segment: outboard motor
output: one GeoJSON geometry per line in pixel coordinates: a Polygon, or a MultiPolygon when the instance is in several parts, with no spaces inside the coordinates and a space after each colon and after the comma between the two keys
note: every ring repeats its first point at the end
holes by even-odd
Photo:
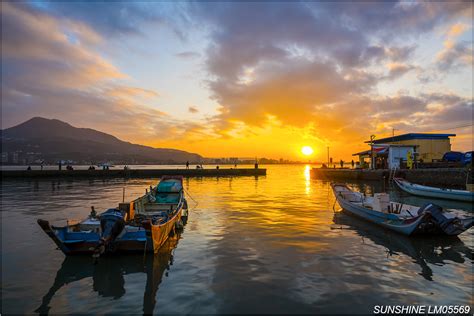
{"type": "Polygon", "coordinates": [[[106,248],[110,246],[115,240],[122,231],[125,225],[124,216],[123,212],[118,209],[109,209],[105,212],[99,216],[100,221],[101,231],[102,231],[99,243],[94,252],[94,257],[98,257],[105,252],[106,248]]]}
{"type": "Polygon", "coordinates": [[[418,216],[424,213],[430,214],[432,220],[436,227],[433,228],[443,231],[446,235],[457,235],[461,233],[473,225],[473,221],[472,218],[462,219],[456,217],[452,218],[445,217],[442,207],[431,203],[429,203],[419,208],[418,212],[418,216]]]}

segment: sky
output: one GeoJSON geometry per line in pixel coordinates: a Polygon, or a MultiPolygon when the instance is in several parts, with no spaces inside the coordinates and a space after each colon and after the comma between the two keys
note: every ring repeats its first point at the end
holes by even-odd
{"type": "Polygon", "coordinates": [[[326,161],[327,146],[335,159],[352,159],[352,153],[367,149],[365,142],[372,134],[378,138],[412,132],[454,133],[453,150],[467,151],[473,149],[473,2],[290,2],[110,2],[32,2],[1,2],[2,43],[1,47],[2,101],[2,128],[8,128],[36,116],[59,119],[78,127],[87,127],[109,133],[123,140],[158,147],[175,148],[197,153],[207,157],[260,157],[302,160],[301,147],[308,146],[314,148],[313,161],[326,161]]]}

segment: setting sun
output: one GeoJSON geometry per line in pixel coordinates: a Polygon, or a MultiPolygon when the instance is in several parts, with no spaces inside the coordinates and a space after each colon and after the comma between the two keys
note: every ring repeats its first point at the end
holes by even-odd
{"type": "Polygon", "coordinates": [[[306,146],[302,147],[301,151],[304,155],[308,156],[312,154],[313,154],[314,151],[313,150],[310,146],[306,146]]]}

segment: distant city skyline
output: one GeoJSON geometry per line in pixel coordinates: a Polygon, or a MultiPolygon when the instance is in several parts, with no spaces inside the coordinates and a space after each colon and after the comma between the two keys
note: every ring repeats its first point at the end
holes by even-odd
{"type": "Polygon", "coordinates": [[[453,150],[472,151],[473,85],[473,29],[472,2],[373,2],[247,3],[129,2],[119,3],[75,2],[2,2],[2,130],[37,116],[59,119],[75,126],[96,129],[130,142],[156,147],[173,148],[197,153],[205,157],[260,157],[305,161],[326,161],[327,146],[334,158],[350,161],[353,153],[367,149],[365,142],[372,134],[379,138],[413,132],[441,132],[457,134],[452,138],[453,150]],[[301,148],[310,146],[315,152],[303,157],[301,148]]]}

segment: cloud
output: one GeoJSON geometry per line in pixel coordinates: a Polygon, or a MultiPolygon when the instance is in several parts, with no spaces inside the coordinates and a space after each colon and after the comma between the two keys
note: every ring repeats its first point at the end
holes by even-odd
{"type": "Polygon", "coordinates": [[[109,36],[117,35],[138,34],[142,33],[141,28],[145,23],[154,23],[161,24],[165,23],[164,13],[160,6],[157,6],[152,3],[142,2],[124,2],[118,1],[113,3],[101,2],[69,2],[54,1],[43,3],[32,3],[31,7],[35,9],[59,18],[66,16],[71,19],[82,21],[100,33],[109,36]]]}
{"type": "Polygon", "coordinates": [[[471,27],[467,24],[463,23],[454,23],[449,29],[446,34],[448,38],[449,37],[456,37],[460,35],[469,29],[471,27]]]}
{"type": "Polygon", "coordinates": [[[102,37],[87,26],[76,21],[61,19],[42,12],[36,12],[25,6],[2,2],[2,126],[6,127],[14,125],[34,116],[43,116],[65,120],[79,126],[87,126],[100,129],[126,139],[134,139],[139,134],[141,141],[155,138],[158,131],[163,131],[176,124],[176,120],[154,107],[147,105],[148,101],[159,97],[155,91],[130,86],[126,84],[128,76],[99,54],[91,44],[103,42],[102,37]]]}
{"type": "Polygon", "coordinates": [[[354,96],[360,97],[371,92],[379,80],[393,80],[416,68],[408,63],[417,48],[415,44],[399,45],[392,39],[394,30],[406,36],[418,37],[421,32],[432,31],[436,25],[450,21],[456,17],[469,15],[470,4],[415,3],[411,5],[396,2],[343,4],[330,2],[311,3],[274,3],[270,5],[263,3],[195,4],[191,15],[208,24],[211,31],[211,43],[208,48],[206,65],[211,77],[208,83],[215,99],[222,107],[219,128],[237,120],[256,126],[264,125],[268,115],[274,116],[283,123],[293,126],[317,120],[317,113],[330,108],[332,104],[354,96]],[[389,73],[385,76],[370,67],[382,63],[388,64],[389,73]]]}
{"type": "Polygon", "coordinates": [[[454,43],[450,41],[446,41],[444,49],[437,55],[436,60],[436,65],[440,71],[457,70],[462,67],[472,67],[473,63],[473,56],[474,52],[472,47],[473,43],[471,40],[471,42],[463,41],[458,43],[454,43]]]}
{"type": "Polygon", "coordinates": [[[390,63],[386,65],[389,70],[389,72],[386,78],[392,80],[400,77],[412,70],[416,69],[416,67],[411,65],[400,63],[390,63]]]}
{"type": "Polygon", "coordinates": [[[175,56],[181,58],[186,59],[199,58],[201,55],[199,53],[190,51],[186,51],[182,52],[175,54],[175,56]]]}
{"type": "Polygon", "coordinates": [[[196,107],[192,106],[191,105],[188,109],[189,112],[194,114],[199,112],[199,111],[196,107]]]}

